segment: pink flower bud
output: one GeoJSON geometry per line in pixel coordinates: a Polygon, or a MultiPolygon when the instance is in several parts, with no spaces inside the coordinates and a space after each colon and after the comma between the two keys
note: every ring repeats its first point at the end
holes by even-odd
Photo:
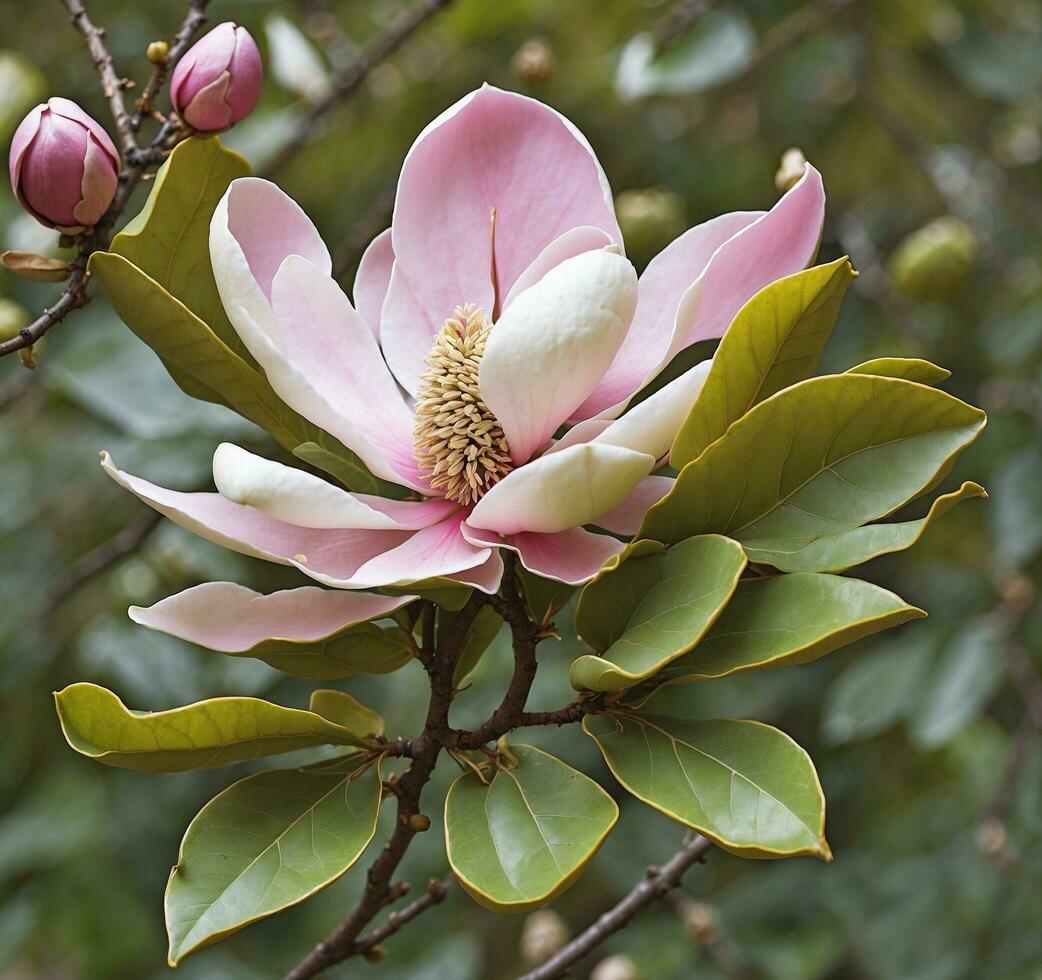
{"type": "Polygon", "coordinates": [[[9,166],[12,188],[23,207],[44,225],[72,234],[78,233],[94,225],[108,209],[116,192],[120,162],[116,147],[101,125],[71,100],[56,97],[34,108],[19,125],[13,137],[9,159],[9,166]]]}
{"type": "Polygon", "coordinates": [[[170,93],[173,105],[183,120],[191,127],[202,132],[218,132],[227,129],[247,116],[257,103],[260,94],[263,72],[261,57],[254,39],[246,29],[231,22],[226,22],[217,26],[192,47],[179,61],[172,77],[170,93]]]}

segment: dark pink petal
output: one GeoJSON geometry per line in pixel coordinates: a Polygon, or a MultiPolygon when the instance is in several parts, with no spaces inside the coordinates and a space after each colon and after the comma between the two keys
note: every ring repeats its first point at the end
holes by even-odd
{"type": "Polygon", "coordinates": [[[517,553],[523,566],[535,574],[573,585],[582,584],[592,578],[608,559],[622,550],[623,544],[614,538],[577,528],[552,534],[543,534],[528,532],[502,537],[493,532],[474,529],[464,524],[464,533],[472,543],[510,549],[517,553]]]}

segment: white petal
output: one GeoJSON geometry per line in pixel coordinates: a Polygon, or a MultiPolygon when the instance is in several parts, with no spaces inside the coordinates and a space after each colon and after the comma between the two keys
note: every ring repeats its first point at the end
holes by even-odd
{"type": "Polygon", "coordinates": [[[614,357],[625,335],[636,305],[637,279],[631,263],[610,249],[582,253],[554,267],[536,284],[518,295],[493,327],[480,368],[479,385],[486,403],[502,424],[514,463],[525,463],[595,387],[614,357]]]}
{"type": "Polygon", "coordinates": [[[513,471],[479,500],[467,520],[468,526],[490,530],[506,535],[525,532],[553,533],[590,523],[598,516],[622,504],[633,489],[654,465],[655,457],[616,446],[584,444],[544,456],[513,471]]]}
{"type": "Polygon", "coordinates": [[[350,493],[310,473],[258,456],[229,443],[222,443],[214,454],[213,473],[216,486],[225,499],[249,506],[275,519],[302,527],[401,530],[415,530],[438,522],[458,507],[450,501],[439,499],[420,502],[396,501],[374,496],[350,493]]]}

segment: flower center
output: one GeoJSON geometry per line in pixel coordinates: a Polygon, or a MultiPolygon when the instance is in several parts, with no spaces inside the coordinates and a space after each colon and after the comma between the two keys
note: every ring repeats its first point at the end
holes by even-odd
{"type": "Polygon", "coordinates": [[[456,308],[454,317],[446,322],[425,359],[428,369],[422,374],[415,407],[414,456],[422,472],[429,476],[432,488],[444,490],[446,497],[462,504],[474,503],[513,468],[503,428],[481,397],[478,381],[480,364],[492,326],[482,310],[469,304],[456,308]]]}

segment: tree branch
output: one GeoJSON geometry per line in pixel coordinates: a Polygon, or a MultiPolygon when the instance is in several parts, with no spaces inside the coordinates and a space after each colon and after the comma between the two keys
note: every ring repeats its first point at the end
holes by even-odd
{"type": "Polygon", "coordinates": [[[545,963],[523,976],[518,980],[554,980],[565,975],[573,965],[602,943],[612,934],[627,925],[642,909],[661,899],[677,886],[688,869],[702,860],[712,845],[706,838],[697,835],[685,842],[663,866],[649,868],[644,877],[624,898],[561,949],[545,963]]]}
{"type": "Polygon", "coordinates": [[[427,716],[422,733],[410,745],[412,761],[408,769],[392,786],[398,802],[395,829],[378,857],[368,869],[365,889],[354,908],[327,938],[321,942],[286,976],[285,980],[308,980],[335,964],[371,949],[380,939],[369,941],[383,930],[389,935],[410,919],[442,900],[445,894],[432,894],[429,885],[427,901],[422,898],[399,914],[397,923],[391,928],[393,918],[369,937],[359,941],[360,933],[384,907],[403,895],[409,886],[402,883],[392,887],[391,880],[415,835],[428,829],[430,821],[419,812],[420,797],[432,774],[449,735],[448,714],[454,694],[453,673],[467,630],[489,597],[474,589],[467,603],[454,618],[451,627],[436,641],[430,628],[424,627],[423,662],[428,665],[431,689],[427,716]]]}
{"type": "Polygon", "coordinates": [[[329,93],[310,108],[282,149],[268,164],[267,171],[270,176],[282,169],[303,145],[309,141],[321,121],[343,100],[355,92],[374,69],[392,54],[430,18],[451,4],[454,0],[420,0],[416,5],[402,12],[382,35],[364,49],[362,53],[334,77],[329,93]]]}
{"type": "Polygon", "coordinates": [[[137,148],[137,143],[130,117],[126,110],[123,93],[128,84],[115,72],[114,61],[104,42],[105,31],[94,24],[80,0],[61,0],[69,14],[73,24],[83,36],[100,79],[102,91],[106,98],[122,144],[124,157],[130,157],[137,148]]]}

